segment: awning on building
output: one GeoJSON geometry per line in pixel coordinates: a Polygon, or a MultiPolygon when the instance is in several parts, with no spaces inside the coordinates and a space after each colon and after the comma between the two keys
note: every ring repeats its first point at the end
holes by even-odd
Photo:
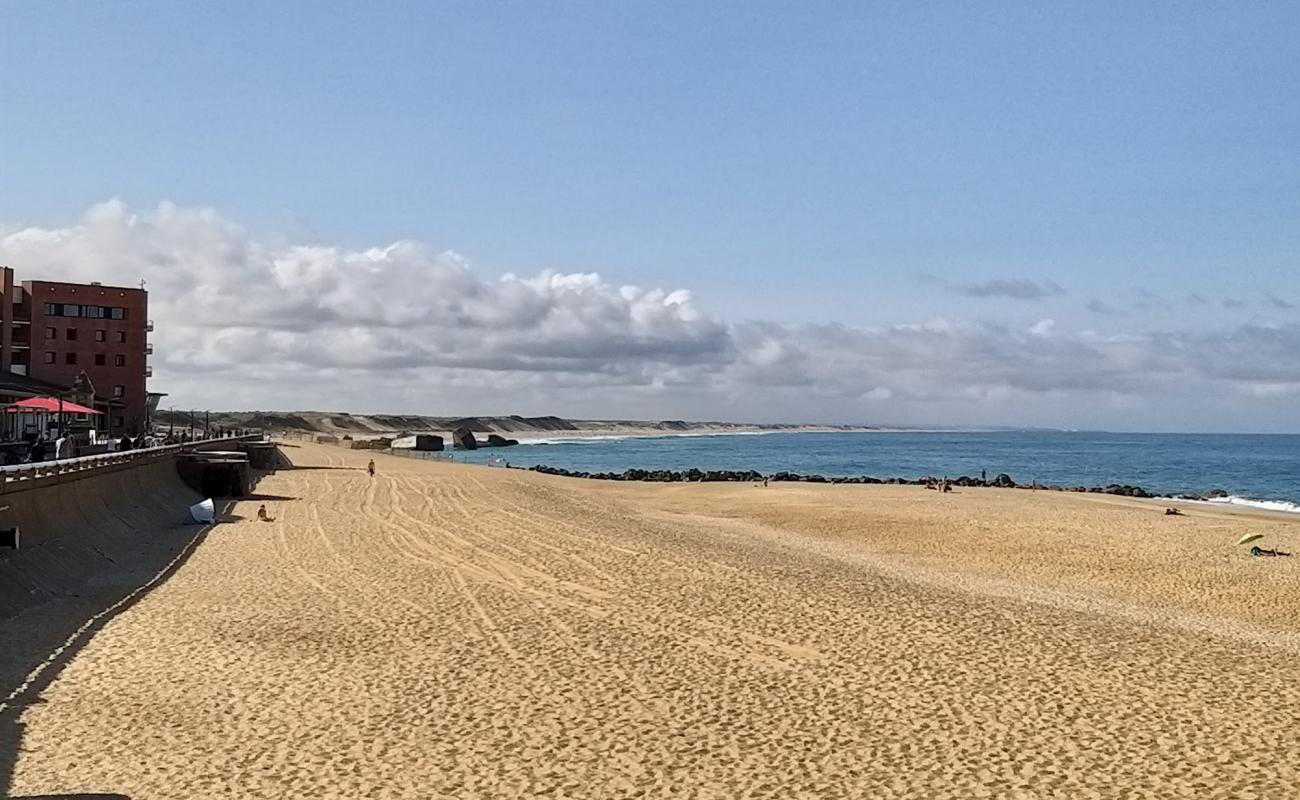
{"type": "Polygon", "coordinates": [[[6,413],[24,413],[41,412],[73,414],[90,414],[101,415],[103,412],[70,401],[64,400],[60,405],[60,400],[52,397],[33,397],[13,403],[5,408],[6,413]]]}

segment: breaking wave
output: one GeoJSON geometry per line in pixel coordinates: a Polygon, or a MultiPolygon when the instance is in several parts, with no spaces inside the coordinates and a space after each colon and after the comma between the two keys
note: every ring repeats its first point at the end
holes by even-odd
{"type": "Polygon", "coordinates": [[[1204,501],[1211,504],[1226,505],[1234,505],[1290,513],[1300,513],[1300,503],[1278,500],[1260,500],[1236,496],[1229,496],[1220,498],[1212,498],[1204,501]]]}

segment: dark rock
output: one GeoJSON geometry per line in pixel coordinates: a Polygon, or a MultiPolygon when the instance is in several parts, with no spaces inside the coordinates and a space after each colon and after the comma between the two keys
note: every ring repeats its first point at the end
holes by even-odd
{"type": "MultiPolygon", "coordinates": [[[[530,470],[545,474],[602,480],[664,482],[761,482],[765,480],[776,482],[799,482],[829,484],[924,485],[927,481],[897,477],[882,479],[869,476],[825,476],[817,474],[806,475],[784,471],[778,472],[766,477],[757,471],[713,470],[703,471],[697,468],[691,468],[683,471],[630,468],[621,473],[592,473],[568,470],[538,464],[530,470]]],[[[1112,483],[1104,487],[1065,487],[1057,485],[1017,485],[1007,474],[999,474],[991,482],[963,476],[949,482],[958,486],[989,486],[1026,489],[1039,488],[1050,491],[1067,491],[1081,493],[1099,493],[1140,498],[1159,497],[1139,486],[1112,483]]],[[[1219,494],[1209,493],[1209,496],[1226,496],[1226,492],[1216,490],[1219,494]]],[[[1200,499],[1200,495],[1185,495],[1185,499],[1200,499]]]]}
{"type": "Polygon", "coordinates": [[[501,447],[517,445],[519,440],[506,438],[494,433],[487,435],[486,443],[485,441],[478,446],[491,447],[501,447]]]}
{"type": "Polygon", "coordinates": [[[425,434],[416,434],[413,449],[419,451],[442,451],[444,448],[444,442],[443,437],[437,435],[425,434]]]}
{"type": "Polygon", "coordinates": [[[478,448],[478,443],[472,431],[467,427],[462,426],[455,428],[452,432],[452,439],[455,447],[459,449],[464,449],[473,450],[478,448]]]}

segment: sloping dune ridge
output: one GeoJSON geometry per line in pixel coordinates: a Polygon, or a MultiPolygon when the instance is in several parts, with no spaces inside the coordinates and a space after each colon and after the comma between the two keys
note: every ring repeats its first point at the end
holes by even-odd
{"type": "Polygon", "coordinates": [[[1165,517],[1160,506],[1122,499],[987,489],[942,495],[915,487],[601,484],[502,469],[378,456],[375,479],[362,469],[370,455],[303,443],[284,448],[296,466],[266,477],[257,490],[270,499],[242,501],[167,580],[105,625],[24,712],[9,790],[15,796],[112,792],[132,798],[633,798],[1295,798],[1300,788],[1300,559],[1252,559],[1231,544],[1243,529],[1261,530],[1278,547],[1299,549],[1300,525],[1292,519],[1189,507],[1186,517],[1165,517]],[[276,520],[256,522],[258,502],[266,502],[276,520]]]}

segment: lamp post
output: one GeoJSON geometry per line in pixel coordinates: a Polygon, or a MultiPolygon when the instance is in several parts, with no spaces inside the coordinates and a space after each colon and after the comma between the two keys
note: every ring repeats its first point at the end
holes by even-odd
{"type": "Polygon", "coordinates": [[[58,439],[62,439],[67,436],[64,408],[64,395],[71,394],[78,398],[88,394],[93,405],[94,385],[83,369],[75,378],[71,387],[58,392],[59,409],[58,414],[58,439]]]}
{"type": "Polygon", "coordinates": [[[76,396],[89,395],[93,406],[94,385],[83,369],[75,378],[71,387],[58,393],[59,408],[58,415],[58,429],[60,437],[65,435],[64,395],[71,394],[76,396]]]}
{"type": "Polygon", "coordinates": [[[93,383],[85,371],[81,370],[74,380],[72,388],[75,398],[79,402],[84,398],[87,402],[82,404],[93,410],[95,389],[93,383]]]}

